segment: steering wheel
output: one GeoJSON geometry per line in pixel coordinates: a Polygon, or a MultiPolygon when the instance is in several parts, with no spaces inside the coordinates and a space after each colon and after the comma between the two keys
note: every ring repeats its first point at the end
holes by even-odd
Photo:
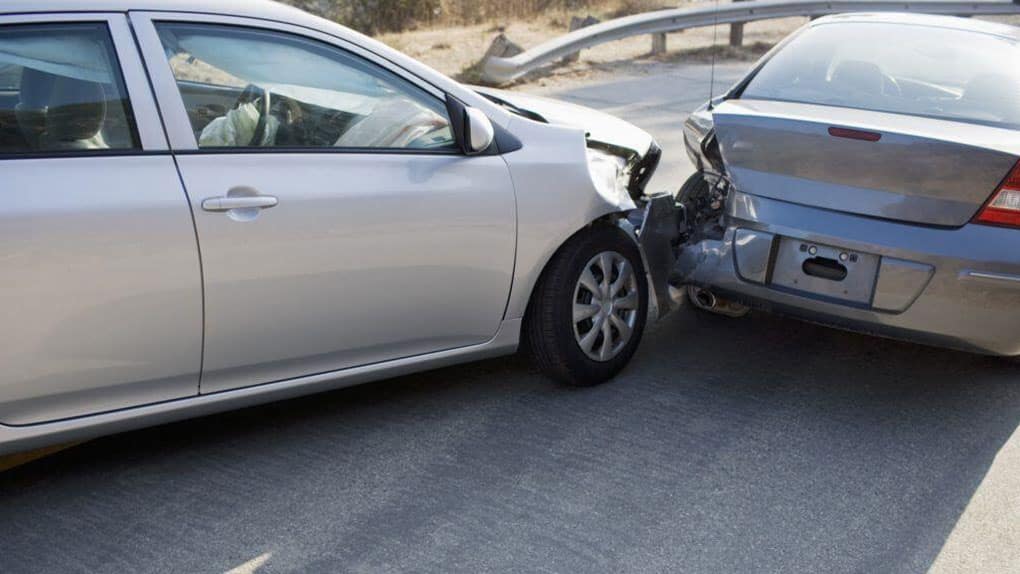
{"type": "Polygon", "coordinates": [[[267,119],[269,116],[271,108],[271,97],[269,91],[254,84],[248,84],[240,94],[235,104],[235,109],[245,104],[256,104],[260,112],[258,121],[251,140],[245,145],[250,146],[259,146],[264,139],[266,130],[267,119]]]}
{"type": "Polygon", "coordinates": [[[298,102],[286,96],[278,94],[272,98],[270,114],[278,120],[278,125],[274,144],[280,146],[307,145],[307,138],[303,125],[304,111],[298,102]]]}
{"type": "Polygon", "coordinates": [[[892,76],[883,73],[883,95],[889,95],[898,97],[902,97],[902,91],[897,80],[892,76]]]}

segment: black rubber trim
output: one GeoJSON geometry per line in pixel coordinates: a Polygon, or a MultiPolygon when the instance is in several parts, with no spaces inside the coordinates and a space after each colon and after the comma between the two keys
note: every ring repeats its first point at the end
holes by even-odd
{"type": "Polygon", "coordinates": [[[519,138],[502,126],[498,124],[493,124],[495,134],[494,143],[497,148],[497,154],[503,154],[515,152],[523,148],[523,144],[519,138]]]}
{"type": "Polygon", "coordinates": [[[208,148],[175,150],[173,155],[214,155],[237,154],[363,154],[408,155],[451,156],[460,156],[464,154],[458,149],[426,149],[404,148],[352,148],[316,147],[206,147],[208,148]]]}
{"type": "Polygon", "coordinates": [[[122,150],[101,149],[97,150],[87,150],[47,151],[20,153],[0,153],[0,161],[40,159],[85,158],[129,157],[174,155],[170,150],[122,150]]]}

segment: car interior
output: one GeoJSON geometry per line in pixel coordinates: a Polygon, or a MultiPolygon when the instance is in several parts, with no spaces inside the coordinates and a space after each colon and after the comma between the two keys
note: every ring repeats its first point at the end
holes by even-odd
{"type": "MultiPolygon", "coordinates": [[[[927,33],[914,38],[906,34],[895,48],[879,40],[884,32],[880,24],[853,24],[837,28],[824,26],[808,30],[766,64],[745,88],[742,97],[794,101],[967,121],[1012,127],[1020,126],[1020,76],[1009,73],[1010,67],[998,68],[976,65],[980,59],[971,57],[971,47],[960,42],[955,31],[942,46],[927,33]],[[873,34],[875,43],[860,40],[860,34],[873,34]]],[[[989,43],[984,49],[1011,63],[1017,54],[1015,46],[977,34],[966,34],[973,43],[989,43]]]]}
{"type": "Polygon", "coordinates": [[[135,139],[128,118],[126,101],[109,96],[117,91],[112,84],[103,84],[50,73],[22,65],[17,72],[16,81],[7,83],[0,92],[0,153],[13,153],[134,148],[135,139]]]}
{"type": "Polygon", "coordinates": [[[138,147],[132,114],[120,76],[108,31],[104,25],[82,23],[17,27],[5,30],[0,37],[0,154],[16,154],[48,152],[71,152],[80,150],[133,149],[138,147]]]}
{"type": "MultiPolygon", "coordinates": [[[[373,70],[367,63],[353,64],[354,56],[335,56],[331,48],[273,44],[274,34],[218,37],[204,29],[197,35],[189,29],[161,33],[199,147],[394,148],[458,150],[442,101],[391,74],[373,70]],[[274,65],[253,64],[246,51],[253,47],[262,50],[274,65]],[[314,63],[302,68],[301,60],[314,63]]],[[[47,29],[21,29],[0,38],[0,154],[136,149],[138,140],[109,39],[106,29],[89,24],[47,29]]]]}
{"type": "Polygon", "coordinates": [[[337,49],[296,41],[282,34],[229,30],[219,27],[166,25],[159,30],[199,147],[388,148],[457,149],[442,102],[392,75],[376,70],[337,49]],[[255,66],[250,62],[250,53],[258,53],[271,65],[255,66]]]}

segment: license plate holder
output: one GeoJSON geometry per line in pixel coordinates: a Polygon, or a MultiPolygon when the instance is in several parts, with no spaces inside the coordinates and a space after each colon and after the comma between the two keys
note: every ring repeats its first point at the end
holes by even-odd
{"type": "Polygon", "coordinates": [[[834,299],[869,307],[872,299],[881,258],[877,255],[820,243],[785,237],[781,237],[772,270],[771,285],[789,290],[824,298],[834,299]]]}

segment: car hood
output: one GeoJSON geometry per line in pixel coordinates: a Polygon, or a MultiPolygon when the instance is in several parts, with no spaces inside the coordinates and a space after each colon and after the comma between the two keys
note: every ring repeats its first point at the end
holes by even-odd
{"type": "Polygon", "coordinates": [[[586,107],[539,96],[529,95],[484,87],[471,86],[471,88],[490,100],[507,108],[512,112],[536,121],[585,129],[589,143],[617,150],[626,155],[635,154],[641,158],[657,147],[651,135],[630,123],[605,113],[586,107]]]}

